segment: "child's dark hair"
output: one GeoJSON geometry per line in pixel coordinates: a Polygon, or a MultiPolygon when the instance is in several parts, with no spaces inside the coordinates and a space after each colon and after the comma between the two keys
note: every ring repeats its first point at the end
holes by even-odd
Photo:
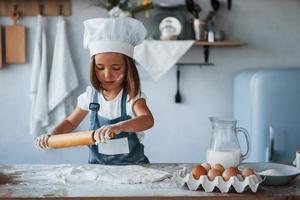
{"type": "MultiPolygon", "coordinates": [[[[129,101],[133,98],[141,93],[140,88],[140,81],[137,68],[132,58],[129,57],[125,55],[123,55],[124,57],[126,70],[123,85],[124,85],[123,89],[126,91],[129,96],[128,102],[129,101]]],[[[90,68],[90,81],[92,85],[95,89],[99,91],[104,90],[100,82],[97,78],[95,70],[96,67],[94,55],[91,59],[90,68]]]]}

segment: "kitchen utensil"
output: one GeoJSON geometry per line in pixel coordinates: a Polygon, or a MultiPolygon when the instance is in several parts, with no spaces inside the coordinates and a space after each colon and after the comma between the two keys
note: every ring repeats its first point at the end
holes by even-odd
{"type": "Polygon", "coordinates": [[[13,21],[13,25],[5,27],[5,62],[8,63],[14,63],[18,64],[25,63],[26,61],[26,57],[25,52],[26,54],[26,48],[25,43],[26,33],[25,26],[17,24],[16,22],[20,17],[20,13],[16,11],[12,14],[11,18],[13,21]]]}
{"type": "MultiPolygon", "coordinates": [[[[75,132],[60,134],[50,135],[48,141],[48,146],[51,148],[62,148],[69,147],[86,145],[95,144],[96,141],[95,141],[93,137],[95,131],[93,130],[89,131],[83,131],[75,132]]],[[[111,134],[110,132],[110,137],[113,138],[118,134],[122,132],[112,132],[111,134]]],[[[100,143],[107,143],[104,141],[100,141],[100,143]]]]}
{"type": "Polygon", "coordinates": [[[275,137],[274,130],[274,129],[270,124],[269,129],[269,140],[266,151],[266,161],[268,162],[272,162],[274,154],[274,135],[275,137]]]}
{"type": "Polygon", "coordinates": [[[185,4],[188,11],[194,15],[193,13],[194,11],[194,4],[193,0],[185,0],[185,4]]]}
{"type": "Polygon", "coordinates": [[[211,5],[214,11],[218,11],[220,7],[220,2],[217,0],[211,0],[211,5]]]}
{"type": "Polygon", "coordinates": [[[48,140],[48,146],[51,148],[62,148],[75,146],[86,145],[94,144],[95,142],[95,140],[93,138],[94,131],[79,131],[81,132],[77,132],[61,134],[51,135],[48,140]]]}
{"type": "Polygon", "coordinates": [[[216,11],[210,11],[207,15],[204,21],[208,22],[213,20],[213,18],[216,14],[216,11]]]}
{"type": "Polygon", "coordinates": [[[236,126],[237,121],[236,120],[216,118],[217,117],[209,117],[212,124],[212,134],[210,146],[207,152],[207,162],[211,164],[211,165],[219,163],[223,165],[225,169],[232,166],[237,166],[242,160],[246,158],[250,148],[249,143],[249,135],[246,129],[242,128],[236,126]],[[242,155],[240,145],[238,140],[237,133],[243,133],[245,137],[247,144],[247,150],[245,154],[242,155]]]}
{"type": "Polygon", "coordinates": [[[195,4],[194,7],[194,14],[195,18],[199,19],[197,18],[199,18],[199,14],[201,11],[201,7],[197,4],[195,4]]]}
{"type": "Polygon", "coordinates": [[[228,10],[231,10],[232,4],[232,0],[227,0],[227,6],[228,10]]]}
{"type": "Polygon", "coordinates": [[[179,87],[180,87],[180,70],[178,65],[177,70],[177,80],[176,78],[177,82],[177,91],[175,97],[175,103],[181,103],[182,100],[179,87]]]}
{"type": "Polygon", "coordinates": [[[255,170],[257,174],[259,174],[263,179],[262,185],[284,185],[289,183],[294,179],[300,174],[300,170],[295,167],[287,165],[277,163],[263,162],[249,162],[247,163],[242,163],[238,165],[238,169],[241,170],[247,167],[251,168],[255,170]],[[260,172],[268,170],[274,170],[278,171],[278,172],[283,175],[262,175],[260,172]]]}
{"type": "Polygon", "coordinates": [[[198,4],[195,4],[193,0],[186,0],[185,2],[187,10],[196,18],[199,18],[199,13],[200,13],[202,9],[201,8],[198,4]]]}
{"type": "Polygon", "coordinates": [[[206,36],[207,30],[207,26],[205,21],[198,19],[194,19],[193,22],[193,26],[195,35],[195,39],[198,40],[203,41],[207,39],[206,36]]]}

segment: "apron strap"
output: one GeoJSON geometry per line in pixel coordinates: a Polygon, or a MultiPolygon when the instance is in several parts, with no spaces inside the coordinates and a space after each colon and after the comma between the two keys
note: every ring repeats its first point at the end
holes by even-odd
{"type": "Polygon", "coordinates": [[[92,92],[92,100],[90,104],[89,105],[89,110],[91,111],[90,120],[90,129],[94,130],[98,128],[99,126],[100,128],[100,123],[98,119],[98,112],[100,108],[100,104],[98,102],[98,93],[93,87],[92,92]]]}
{"type": "Polygon", "coordinates": [[[121,117],[124,118],[127,116],[126,106],[127,100],[127,91],[126,93],[125,89],[123,89],[121,101],[121,117]]]}

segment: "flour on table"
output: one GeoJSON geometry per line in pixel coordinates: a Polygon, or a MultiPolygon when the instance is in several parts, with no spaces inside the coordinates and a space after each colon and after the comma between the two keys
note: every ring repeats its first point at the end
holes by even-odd
{"type": "Polygon", "coordinates": [[[137,165],[112,166],[103,165],[80,165],[82,166],[64,167],[49,173],[47,177],[51,179],[56,179],[56,181],[62,182],[65,184],[74,184],[79,183],[81,184],[85,182],[105,182],[113,184],[137,184],[158,182],[171,177],[172,176],[170,173],[160,170],[145,167],[137,165]]]}

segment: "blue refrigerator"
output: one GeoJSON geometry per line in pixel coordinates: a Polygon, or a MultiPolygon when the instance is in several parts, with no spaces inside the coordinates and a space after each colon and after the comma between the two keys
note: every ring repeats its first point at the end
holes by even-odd
{"type": "MultiPolygon", "coordinates": [[[[234,81],[234,96],[233,100],[234,116],[238,122],[238,126],[246,128],[250,135],[250,150],[249,155],[246,161],[266,161],[286,163],[291,163],[295,158],[296,149],[300,149],[300,69],[272,69],[250,70],[246,70],[236,75],[234,81]]],[[[246,144],[242,138],[240,138],[242,149],[245,149],[246,144]]]]}

